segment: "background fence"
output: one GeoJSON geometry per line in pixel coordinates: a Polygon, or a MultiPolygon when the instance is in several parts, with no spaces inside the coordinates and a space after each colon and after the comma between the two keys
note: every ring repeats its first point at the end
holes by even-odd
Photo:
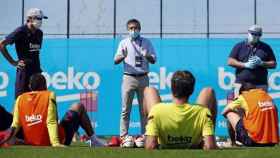
{"type": "Polygon", "coordinates": [[[42,9],[50,18],[44,22],[43,29],[47,37],[72,38],[115,38],[126,34],[126,25],[127,20],[134,17],[140,20],[142,24],[142,32],[146,37],[165,38],[192,38],[239,37],[243,37],[246,33],[249,26],[256,23],[264,27],[264,37],[278,37],[280,33],[280,18],[273,18],[280,5],[280,0],[2,0],[0,8],[0,34],[3,35],[8,33],[18,26],[25,22],[25,14],[28,9],[32,7],[37,7],[42,9]]]}

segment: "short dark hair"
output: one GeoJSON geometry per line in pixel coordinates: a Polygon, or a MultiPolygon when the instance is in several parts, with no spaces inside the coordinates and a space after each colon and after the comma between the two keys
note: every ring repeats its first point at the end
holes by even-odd
{"type": "Polygon", "coordinates": [[[139,21],[140,20],[134,19],[130,19],[129,21],[128,19],[127,26],[128,29],[128,25],[132,23],[135,23],[139,28],[141,31],[141,25],[139,21]]]}
{"type": "Polygon", "coordinates": [[[241,86],[239,90],[239,94],[240,94],[244,91],[247,91],[251,89],[255,89],[256,87],[257,86],[253,84],[248,82],[243,82],[242,81],[241,86]]]}
{"type": "Polygon", "coordinates": [[[35,74],[30,77],[29,84],[31,90],[34,91],[47,90],[47,86],[45,77],[41,74],[39,73],[37,73],[35,74]]]}
{"type": "Polygon", "coordinates": [[[187,100],[192,93],[193,93],[195,84],[195,79],[192,73],[188,71],[184,70],[186,71],[176,71],[173,75],[171,81],[171,88],[173,96],[177,98],[185,98],[186,96],[187,100]]]}

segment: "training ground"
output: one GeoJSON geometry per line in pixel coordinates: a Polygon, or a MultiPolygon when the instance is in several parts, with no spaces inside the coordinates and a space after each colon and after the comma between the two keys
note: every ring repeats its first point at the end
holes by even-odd
{"type": "Polygon", "coordinates": [[[144,149],[135,148],[127,149],[113,147],[111,148],[107,147],[101,148],[89,148],[86,144],[76,143],[69,147],[63,148],[42,147],[20,146],[14,146],[6,148],[0,148],[0,158],[152,158],[156,157],[161,158],[179,158],[183,157],[196,158],[280,158],[280,146],[263,148],[249,148],[245,147],[221,149],[213,150],[209,151],[197,150],[160,150],[148,151],[144,149]]]}

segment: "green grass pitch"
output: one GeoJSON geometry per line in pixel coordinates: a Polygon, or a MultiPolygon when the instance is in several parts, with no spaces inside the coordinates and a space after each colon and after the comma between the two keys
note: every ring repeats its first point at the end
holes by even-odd
{"type": "Polygon", "coordinates": [[[228,149],[219,149],[210,151],[196,150],[160,150],[148,151],[143,149],[135,148],[130,149],[116,148],[90,148],[83,144],[75,144],[65,148],[40,147],[22,146],[14,146],[6,148],[0,148],[0,158],[157,158],[155,157],[164,158],[179,158],[183,157],[196,158],[280,158],[280,146],[264,148],[248,148],[244,147],[228,149]]]}

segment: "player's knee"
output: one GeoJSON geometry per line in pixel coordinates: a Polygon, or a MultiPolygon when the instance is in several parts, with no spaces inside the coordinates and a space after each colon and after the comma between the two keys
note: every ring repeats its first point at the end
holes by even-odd
{"type": "Polygon", "coordinates": [[[204,87],[202,91],[205,93],[214,95],[215,93],[213,88],[211,87],[205,87],[205,89],[204,87]]]}
{"type": "Polygon", "coordinates": [[[237,112],[233,111],[229,111],[231,112],[226,113],[226,115],[225,115],[227,119],[231,119],[234,118],[232,119],[239,118],[240,117],[237,112]]]}
{"type": "Polygon", "coordinates": [[[235,111],[231,111],[229,112],[225,115],[227,119],[230,123],[232,126],[233,127],[235,127],[237,123],[241,118],[238,113],[234,112],[235,111]]]}
{"type": "Polygon", "coordinates": [[[157,90],[155,88],[151,87],[146,87],[144,90],[144,97],[147,96],[152,95],[156,95],[157,94],[157,90]]]}
{"type": "Polygon", "coordinates": [[[70,110],[80,113],[85,111],[85,106],[84,108],[83,104],[79,103],[75,103],[71,105],[70,110]]]}

